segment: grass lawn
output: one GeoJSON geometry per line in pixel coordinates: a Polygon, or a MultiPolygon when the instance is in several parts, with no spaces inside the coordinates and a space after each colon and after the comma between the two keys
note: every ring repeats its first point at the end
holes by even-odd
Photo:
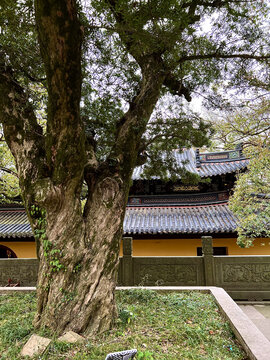
{"type": "MultiPolygon", "coordinates": [[[[198,292],[161,294],[147,290],[136,289],[117,292],[117,299],[119,311],[119,316],[114,328],[110,331],[98,336],[85,339],[85,342],[79,345],[72,345],[54,340],[44,354],[34,359],[67,360],[104,360],[108,353],[134,348],[138,348],[137,360],[158,360],[207,359],[220,360],[231,359],[244,360],[246,356],[237,343],[228,323],[223,320],[211,295],[203,294],[198,292]]],[[[0,295],[0,360],[16,360],[21,358],[19,354],[22,347],[34,331],[32,322],[35,311],[35,294],[0,295]]],[[[36,333],[43,336],[54,337],[44,328],[36,333]]]]}

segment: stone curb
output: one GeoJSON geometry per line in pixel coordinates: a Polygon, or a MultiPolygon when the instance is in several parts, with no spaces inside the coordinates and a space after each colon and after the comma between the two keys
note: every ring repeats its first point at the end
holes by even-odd
{"type": "MultiPolygon", "coordinates": [[[[187,287],[168,286],[164,287],[149,287],[117,287],[116,290],[135,289],[139,288],[153,290],[161,292],[173,292],[194,291],[198,291],[212,294],[224,317],[228,320],[235,335],[241,345],[244,349],[251,360],[269,360],[270,348],[270,343],[268,340],[258,329],[226,292],[224,289],[216,287],[199,287],[201,286],[187,287]]],[[[0,287],[0,294],[4,294],[35,291],[36,287],[19,287],[15,288],[9,287],[0,287]]]]}
{"type": "Polygon", "coordinates": [[[26,293],[36,291],[36,287],[0,287],[0,294],[9,294],[23,292],[21,293],[26,293]]]}

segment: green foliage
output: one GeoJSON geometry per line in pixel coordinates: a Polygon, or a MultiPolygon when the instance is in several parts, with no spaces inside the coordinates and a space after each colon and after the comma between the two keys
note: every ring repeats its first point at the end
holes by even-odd
{"type": "Polygon", "coordinates": [[[200,177],[187,172],[185,168],[176,165],[174,153],[176,150],[180,151],[184,148],[189,148],[193,146],[198,147],[209,144],[209,139],[213,132],[212,125],[205,123],[200,116],[188,110],[181,104],[174,104],[172,97],[167,97],[166,100],[160,101],[158,105],[159,110],[154,111],[152,118],[147,127],[147,130],[142,140],[145,144],[145,147],[148,160],[144,167],[143,176],[149,178],[156,176],[165,180],[169,179],[175,181],[181,176],[183,182],[191,184],[198,183],[200,177]],[[177,110],[178,118],[174,117],[177,110]]]}
{"type": "Polygon", "coordinates": [[[7,145],[4,141],[1,141],[1,126],[0,129],[0,202],[11,202],[20,195],[19,181],[17,175],[14,159],[7,145]]]}
{"type": "MultiPolygon", "coordinates": [[[[253,103],[247,102],[242,102],[242,108],[237,111],[228,112],[222,115],[222,113],[218,116],[214,115],[210,121],[216,132],[214,138],[214,146],[218,148],[218,147],[222,146],[226,149],[234,149],[237,145],[241,144],[247,152],[247,156],[252,156],[253,148],[264,147],[269,146],[270,126],[270,100],[268,99],[269,93],[266,93],[262,100],[253,103]]],[[[256,150],[254,154],[256,156],[256,150]]]]}
{"type": "Polygon", "coordinates": [[[35,294],[26,294],[22,296],[21,294],[13,294],[15,295],[3,296],[0,297],[0,346],[1,360],[15,360],[19,358],[19,354],[22,344],[26,342],[34,330],[32,323],[33,318],[36,308],[36,298],[35,294]]]}
{"type": "Polygon", "coordinates": [[[260,237],[270,237],[270,151],[268,147],[266,148],[258,148],[252,150],[248,171],[244,174],[240,175],[237,181],[234,193],[230,200],[230,208],[239,217],[239,224],[237,229],[238,233],[238,244],[243,247],[251,246],[255,238],[260,237]]]}
{"type": "Polygon", "coordinates": [[[265,99],[258,103],[247,105],[243,111],[231,114],[216,122],[215,126],[217,131],[216,138],[216,144],[221,144],[223,142],[227,149],[234,148],[237,144],[241,143],[244,148],[244,153],[246,157],[250,159],[247,171],[238,175],[233,194],[230,199],[229,205],[231,209],[236,215],[238,219],[238,244],[242,247],[250,247],[256,237],[270,237],[270,143],[269,139],[270,131],[270,118],[269,116],[270,104],[269,100],[265,99]]]}
{"type": "Polygon", "coordinates": [[[133,312],[127,309],[122,309],[120,310],[119,311],[119,317],[123,324],[126,325],[130,324],[130,322],[134,320],[136,318],[133,312]]]}
{"type": "MultiPolygon", "coordinates": [[[[267,12],[267,5],[262,3],[253,6],[243,3],[228,2],[225,7],[214,6],[197,8],[194,15],[190,5],[175,1],[154,1],[146,2],[116,1],[116,12],[121,13],[122,23],[117,23],[108,1],[92,1],[93,8],[83,8],[85,15],[89,10],[91,15],[84,18],[90,42],[85,41],[85,45],[88,50],[86,57],[88,64],[94,65],[94,72],[88,66],[83,84],[84,94],[84,101],[82,110],[86,127],[90,136],[95,142],[98,156],[101,160],[108,154],[115,139],[115,134],[119,120],[132,101],[142,83],[142,67],[140,61],[141,56],[161,53],[166,69],[170,69],[180,86],[186,87],[190,92],[203,93],[205,99],[210,101],[209,106],[213,103],[223,105],[220,91],[225,87],[238,88],[252,79],[258,78],[264,71],[256,71],[254,60],[242,59],[233,60],[228,57],[232,54],[249,52],[252,48],[260,53],[267,52],[267,42],[260,26],[267,12]],[[206,54],[228,55],[227,60],[214,56],[208,58],[206,54]],[[189,57],[194,59],[182,61],[182,57],[189,57]],[[245,72],[245,68],[249,70],[249,75],[245,72]],[[251,76],[251,69],[255,71],[251,76]],[[90,89],[92,96],[88,96],[90,89]],[[225,83],[220,79],[226,79],[225,83]]],[[[141,142],[140,153],[148,161],[144,171],[144,176],[149,177],[156,175],[166,180],[170,177],[185,176],[182,169],[177,168],[170,151],[192,146],[200,147],[208,144],[207,138],[212,136],[211,128],[187,107],[186,102],[174,95],[176,91],[164,86],[160,99],[153,113],[141,142]]],[[[189,182],[199,180],[187,178],[189,182]]],[[[261,70],[266,68],[260,63],[261,70]]]]}
{"type": "MultiPolygon", "coordinates": [[[[139,154],[150,160],[145,168],[145,175],[150,177],[154,174],[167,180],[169,171],[171,177],[182,175],[182,170],[176,167],[170,154],[171,150],[194,146],[199,147],[208,143],[207,138],[212,136],[208,125],[188,108],[186,101],[179,98],[178,90],[185,88],[189,94],[200,93],[213,104],[219,105],[220,91],[225,86],[235,89],[249,84],[249,88],[266,77],[266,69],[263,61],[255,64],[255,60],[240,57],[236,60],[229,56],[236,54],[249,54],[259,56],[269,53],[267,39],[262,28],[269,9],[265,2],[250,3],[229,1],[224,4],[200,5],[195,2],[167,1],[153,1],[143,2],[124,0],[115,2],[115,10],[109,0],[93,1],[89,4],[79,1],[81,22],[84,29],[82,69],[83,73],[81,108],[81,116],[84,123],[87,142],[94,145],[95,155],[100,162],[107,158],[115,144],[116,135],[123,116],[138,93],[143,82],[144,61],[151,56],[160,56],[164,70],[170,72],[177,83],[177,87],[164,85],[157,105],[139,147],[139,154]],[[115,14],[120,14],[121,22],[115,14]]],[[[38,120],[46,131],[46,120],[47,87],[43,63],[40,56],[32,0],[12,1],[3,0],[0,6],[1,15],[0,50],[6,65],[14,69],[14,77],[25,89],[35,109],[38,120]]],[[[8,174],[4,185],[17,190],[8,174]]]]}
{"type": "MultiPolygon", "coordinates": [[[[63,204],[73,206],[79,198],[84,179],[88,187],[88,201],[83,216],[91,216],[91,201],[98,205],[98,195],[99,183],[107,177],[115,177],[123,190],[123,199],[127,194],[131,173],[136,165],[151,159],[145,170],[149,176],[153,173],[167,179],[169,170],[171,177],[179,175],[170,152],[185,146],[203,146],[211,134],[211,129],[204,121],[190,111],[187,104],[195,94],[202,94],[210,102],[223,104],[219,97],[221,89],[243,90],[242,85],[250,85],[267,80],[267,59],[269,55],[269,42],[264,27],[269,8],[265,2],[246,2],[230,0],[226,1],[195,1],[161,0],[141,1],[129,0],[57,1],[3,0],[0,5],[0,121],[3,125],[7,142],[15,155],[24,199],[30,203],[38,201],[50,211],[53,200],[57,198],[55,209],[61,209],[63,204]],[[83,49],[81,53],[81,37],[83,37],[83,49]],[[75,4],[80,4],[79,12],[75,4]]],[[[37,216],[38,228],[35,234],[41,241],[46,259],[50,264],[50,271],[62,271],[62,253],[46,237],[46,227],[45,216],[37,216]]],[[[204,332],[196,323],[196,333],[192,336],[192,330],[188,329],[186,339],[179,339],[191,347],[190,339],[197,343],[204,332]]],[[[120,234],[121,221],[114,234],[120,234]]],[[[125,206],[124,201],[119,199],[119,206],[125,206]]],[[[89,219],[84,220],[76,224],[86,224],[89,219]]],[[[54,301],[49,297],[48,306],[54,301]]],[[[86,313],[93,320],[95,315],[86,313]]],[[[169,314],[169,319],[173,319],[173,314],[169,314]]]]}
{"type": "Polygon", "coordinates": [[[73,301],[76,296],[76,292],[70,292],[61,288],[59,289],[62,295],[62,302],[64,303],[68,303],[72,301],[73,301]]]}
{"type": "Polygon", "coordinates": [[[0,35],[0,51],[3,57],[4,56],[6,61],[17,73],[17,79],[25,85],[30,92],[30,84],[36,80],[44,76],[44,71],[42,62],[40,56],[39,47],[37,39],[37,34],[35,26],[34,15],[33,1],[29,0],[12,1],[2,0],[0,6],[1,17],[0,20],[0,26],[1,30],[0,35]]]}
{"type": "MultiPolygon", "coordinates": [[[[243,351],[238,347],[228,323],[224,321],[211,295],[193,292],[187,293],[179,293],[159,294],[153,291],[147,291],[139,289],[117,292],[117,299],[118,305],[126,309],[132,308],[136,318],[123,327],[122,321],[118,321],[111,331],[94,336],[79,344],[69,344],[55,340],[53,335],[42,329],[37,332],[40,336],[46,336],[53,339],[52,343],[42,356],[42,360],[55,360],[61,358],[82,360],[103,360],[108,353],[134,348],[138,350],[136,359],[146,360],[207,359],[241,360],[245,358],[243,351]],[[134,292],[134,297],[132,300],[132,292],[134,292]]],[[[1,360],[17,360],[22,347],[34,331],[32,322],[36,305],[35,300],[35,295],[31,294],[24,295],[20,294],[11,296],[5,295],[0,297],[0,332],[1,340],[0,344],[1,360]]]]}
{"type": "Polygon", "coordinates": [[[50,264],[50,268],[52,272],[57,272],[64,269],[64,265],[60,262],[63,255],[61,249],[55,249],[51,241],[47,238],[46,229],[47,222],[46,221],[46,211],[38,206],[33,204],[30,211],[32,218],[35,218],[36,225],[34,233],[35,233],[35,238],[41,241],[43,248],[43,252],[44,256],[50,264]]]}
{"type": "Polygon", "coordinates": [[[73,273],[78,273],[81,269],[81,264],[79,263],[75,265],[73,271],[73,273]]]}
{"type": "Polygon", "coordinates": [[[154,360],[153,353],[152,353],[148,351],[143,351],[145,352],[139,351],[137,354],[137,359],[140,360],[154,360]]]}

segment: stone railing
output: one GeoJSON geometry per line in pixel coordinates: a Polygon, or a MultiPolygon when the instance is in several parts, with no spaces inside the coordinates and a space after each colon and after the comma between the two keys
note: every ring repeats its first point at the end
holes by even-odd
{"type": "MultiPolygon", "coordinates": [[[[123,239],[123,255],[120,259],[118,280],[118,284],[124,286],[215,286],[224,288],[234,299],[245,300],[270,300],[270,256],[213,256],[212,237],[202,237],[202,248],[203,256],[191,257],[187,256],[179,257],[161,257],[157,256],[153,257],[132,257],[132,238],[127,237],[123,239]]],[[[38,264],[38,259],[0,259],[0,286],[6,286],[9,278],[14,283],[20,283],[21,286],[34,286],[37,280],[38,264]]]]}
{"type": "Polygon", "coordinates": [[[37,281],[38,267],[38,259],[29,259],[11,258],[9,259],[0,259],[0,286],[6,286],[10,281],[12,285],[19,283],[20,286],[35,286],[37,281]]]}
{"type": "Polygon", "coordinates": [[[120,260],[119,275],[118,283],[124,286],[135,286],[139,285],[146,286],[215,286],[224,288],[234,299],[245,300],[270,300],[270,256],[213,256],[213,252],[212,237],[202,237],[202,248],[203,256],[193,257],[132,257],[132,238],[123,238],[123,256],[120,260]]]}

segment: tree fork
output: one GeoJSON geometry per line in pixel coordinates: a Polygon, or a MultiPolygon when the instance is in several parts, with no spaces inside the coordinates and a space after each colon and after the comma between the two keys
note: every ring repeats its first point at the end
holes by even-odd
{"type": "Polygon", "coordinates": [[[40,266],[37,293],[38,297],[38,309],[34,324],[39,327],[45,326],[60,334],[67,330],[71,330],[81,333],[90,334],[104,331],[110,328],[116,316],[116,308],[114,298],[114,290],[116,285],[120,243],[122,236],[122,225],[124,214],[126,194],[121,187],[123,183],[111,178],[104,178],[96,187],[91,200],[89,212],[85,220],[82,216],[79,202],[72,203],[72,199],[67,199],[63,205],[60,213],[51,214],[47,220],[46,233],[50,248],[45,247],[43,240],[40,250],[40,266]]]}

